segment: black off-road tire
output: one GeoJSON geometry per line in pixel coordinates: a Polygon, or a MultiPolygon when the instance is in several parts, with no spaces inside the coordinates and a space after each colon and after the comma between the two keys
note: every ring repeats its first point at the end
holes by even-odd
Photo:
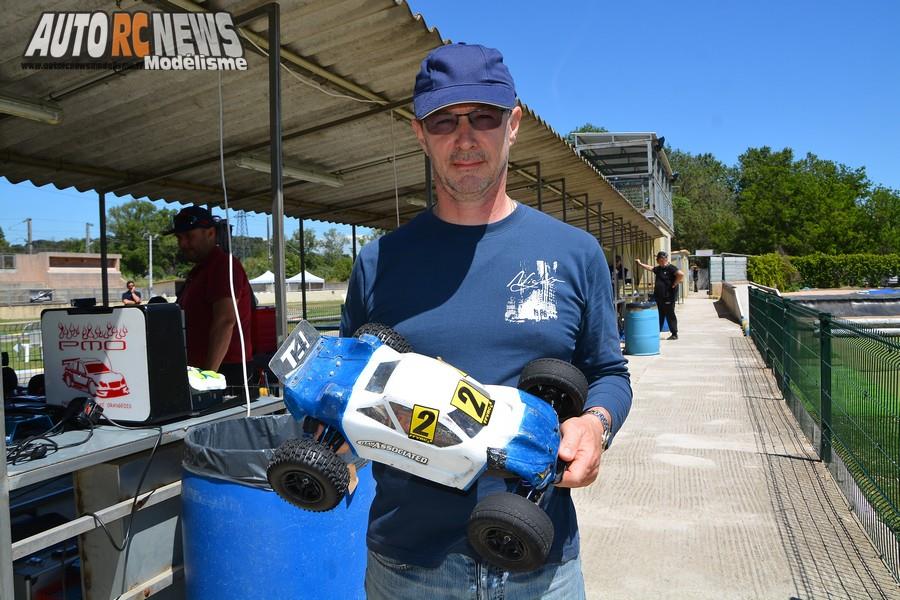
{"type": "Polygon", "coordinates": [[[349,482],[349,471],[344,460],[329,448],[311,439],[291,439],[282,444],[274,453],[267,469],[267,478],[274,491],[284,500],[302,509],[317,512],[329,511],[338,505],[346,493],[349,482]]]}
{"type": "Polygon", "coordinates": [[[479,555],[487,562],[503,570],[513,572],[525,572],[532,571],[544,565],[554,537],[554,527],[549,517],[536,503],[516,494],[503,492],[488,496],[478,503],[470,516],[467,528],[468,541],[479,555]]]}
{"type": "Polygon", "coordinates": [[[576,367],[570,363],[555,358],[543,358],[534,360],[527,364],[521,373],[517,387],[550,403],[557,413],[560,423],[572,417],[581,415],[588,392],[588,382],[583,373],[576,367]]]}
{"type": "Polygon", "coordinates": [[[381,340],[384,344],[400,353],[405,353],[412,352],[411,346],[404,337],[386,325],[379,323],[367,323],[358,328],[354,334],[354,337],[359,337],[364,334],[372,335],[381,340]]]}

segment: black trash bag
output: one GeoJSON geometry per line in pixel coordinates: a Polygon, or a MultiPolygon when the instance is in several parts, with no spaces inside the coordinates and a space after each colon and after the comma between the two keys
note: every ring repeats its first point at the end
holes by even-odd
{"type": "Polygon", "coordinates": [[[185,436],[184,445],[183,467],[194,474],[238,483],[257,488],[271,489],[266,476],[266,471],[274,450],[289,439],[308,437],[303,430],[303,424],[289,414],[234,419],[191,427],[185,436]]]}

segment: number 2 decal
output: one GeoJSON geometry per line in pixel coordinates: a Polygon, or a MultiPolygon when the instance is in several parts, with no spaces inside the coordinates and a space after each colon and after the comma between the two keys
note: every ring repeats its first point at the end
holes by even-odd
{"type": "Polygon", "coordinates": [[[428,407],[418,405],[414,405],[408,437],[412,439],[428,443],[433,443],[439,414],[438,410],[428,407]]]}
{"type": "Polygon", "coordinates": [[[464,381],[460,381],[451,400],[451,405],[459,409],[476,421],[482,425],[487,425],[491,416],[494,403],[489,397],[478,389],[464,381]]]}

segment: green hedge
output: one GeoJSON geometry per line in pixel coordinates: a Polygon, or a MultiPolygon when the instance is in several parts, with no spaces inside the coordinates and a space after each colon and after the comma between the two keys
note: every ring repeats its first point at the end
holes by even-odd
{"type": "Polygon", "coordinates": [[[874,287],[880,285],[885,278],[900,275],[900,254],[881,255],[865,254],[832,255],[816,254],[798,257],[788,257],[774,253],[748,257],[748,277],[753,282],[787,291],[804,287],[820,288],[859,287],[874,287]]]}

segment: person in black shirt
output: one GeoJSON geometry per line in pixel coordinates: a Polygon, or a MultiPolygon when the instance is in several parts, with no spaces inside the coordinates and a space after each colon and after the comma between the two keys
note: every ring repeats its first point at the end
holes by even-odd
{"type": "Polygon", "coordinates": [[[138,305],[141,303],[142,299],[141,293],[135,288],[134,282],[129,280],[126,285],[127,289],[124,293],[123,291],[121,298],[124,305],[138,305]]]}
{"type": "Polygon", "coordinates": [[[661,250],[656,256],[657,266],[653,267],[636,259],[638,265],[648,271],[653,271],[655,278],[654,297],[658,308],[660,328],[662,330],[664,319],[668,321],[671,334],[668,340],[678,340],[678,334],[677,319],[675,313],[675,302],[677,298],[677,288],[684,278],[684,274],[680,269],[669,263],[668,254],[661,250]]]}

